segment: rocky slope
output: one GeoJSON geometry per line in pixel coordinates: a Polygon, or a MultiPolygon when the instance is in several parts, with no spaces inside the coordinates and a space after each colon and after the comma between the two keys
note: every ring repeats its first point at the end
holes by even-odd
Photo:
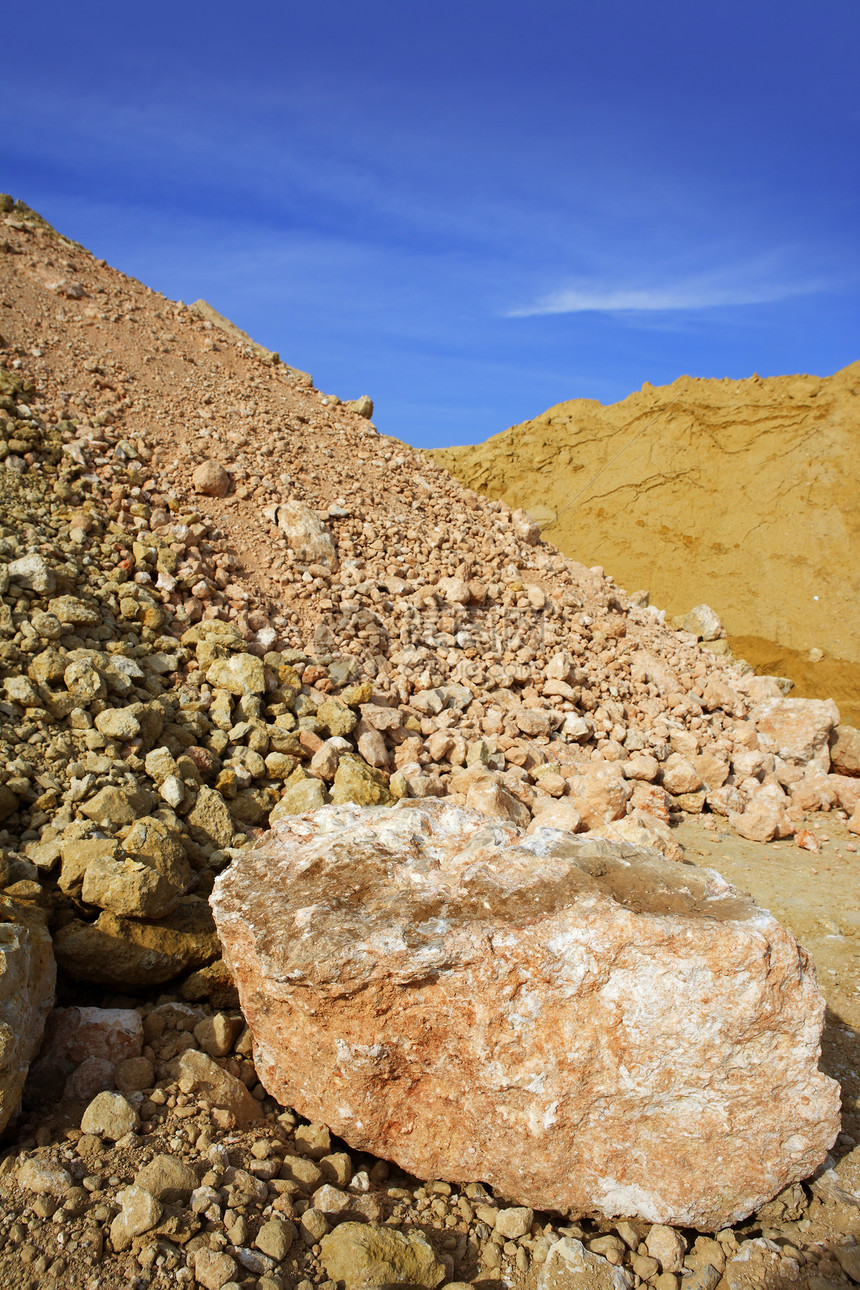
{"type": "MultiPolygon", "coordinates": [[[[9,1144],[0,1166],[0,1285],[89,1285],[334,1286],[344,1259],[360,1258],[349,1214],[368,1221],[386,1281],[421,1264],[428,1278],[492,1276],[535,1287],[553,1246],[586,1239],[606,1276],[622,1264],[630,1283],[677,1290],[682,1269],[740,1286],[749,1261],[758,1275],[843,1279],[854,1247],[835,1239],[856,1220],[834,1173],[781,1199],[746,1228],[711,1241],[655,1227],[511,1211],[479,1185],[421,1184],[343,1146],[274,1101],[259,1082],[207,901],[214,877],[276,820],[327,802],[381,803],[438,795],[521,827],[538,817],[572,831],[651,844],[676,860],[682,854],[669,825],[682,816],[735,829],[744,838],[806,838],[806,815],[828,809],[859,830],[860,748],[832,705],[786,702],[778,685],[702,648],[696,632],[676,632],[607,576],[560,555],[527,516],[473,494],[426,457],[376,433],[366,399],[348,407],[202,311],[169,301],[94,259],[23,206],[0,201],[0,821],[0,984],[21,945],[31,1011],[13,1024],[31,1032],[43,1007],[45,928],[59,964],[58,1002],[17,1117],[18,1052],[11,1023],[0,1029],[0,1109],[9,1144]],[[387,1241],[401,1227],[415,1249],[387,1241]],[[777,1252],[752,1238],[780,1234],[777,1252]]],[[[847,1186],[854,1137],[839,1141],[847,1186]]]]}
{"type": "Polygon", "coordinates": [[[860,536],[857,443],[860,430],[860,362],[830,377],[794,376],[736,381],[682,378],[665,387],[648,386],[610,407],[585,398],[565,402],[478,445],[437,451],[433,456],[468,486],[531,512],[542,522],[544,534],[570,556],[607,567],[626,587],[642,588],[670,615],[683,615],[701,600],[712,606],[724,621],[733,650],[758,668],[792,677],[799,695],[837,698],[846,720],[860,719],[860,536]]]}

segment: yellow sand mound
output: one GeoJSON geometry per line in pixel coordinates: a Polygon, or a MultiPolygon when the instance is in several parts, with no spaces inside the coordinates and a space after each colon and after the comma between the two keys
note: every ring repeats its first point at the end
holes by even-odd
{"type": "Polygon", "coordinates": [[[683,378],[666,387],[649,386],[610,407],[585,398],[565,402],[478,445],[438,450],[433,455],[467,486],[531,512],[541,523],[545,536],[580,561],[601,565],[629,590],[648,589],[652,602],[675,616],[704,601],[720,614],[736,652],[763,670],[779,670],[795,679],[797,694],[830,694],[842,705],[844,721],[860,715],[860,361],[827,378],[803,375],[738,381],[683,378]],[[810,650],[824,653],[821,662],[809,662],[810,650]]]}

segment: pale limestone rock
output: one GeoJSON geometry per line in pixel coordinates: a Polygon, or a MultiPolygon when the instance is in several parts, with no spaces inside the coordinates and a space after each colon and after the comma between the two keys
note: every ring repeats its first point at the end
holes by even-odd
{"type": "Polygon", "coordinates": [[[191,883],[192,875],[179,834],[166,825],[162,820],[152,816],[144,816],[136,821],[124,837],[123,844],[124,850],[135,858],[142,860],[166,878],[180,892],[186,890],[191,883]]]}
{"type": "Polygon", "coordinates": [[[680,693],[683,689],[677,675],[663,658],[645,649],[639,649],[631,662],[631,679],[635,685],[654,684],[663,696],[680,693]]]}
{"type": "Polygon", "coordinates": [[[684,1258],[686,1251],[686,1242],[681,1233],[671,1227],[655,1224],[648,1233],[645,1242],[649,1255],[659,1261],[663,1273],[681,1273],[684,1265],[684,1258]]]}
{"type": "Polygon", "coordinates": [[[786,762],[801,766],[813,765],[825,773],[829,771],[831,758],[829,742],[831,731],[839,724],[839,712],[833,700],[789,699],[781,697],[759,705],[752,714],[761,748],[778,756],[786,762]]]}
{"type": "Polygon", "coordinates": [[[586,764],[582,768],[582,773],[568,778],[570,799],[581,815],[583,823],[588,829],[597,828],[623,817],[633,791],[631,785],[623,777],[623,772],[612,770],[607,764],[590,766],[586,764]]]}
{"type": "Polygon", "coordinates": [[[180,1086],[184,1092],[197,1094],[214,1108],[213,1117],[223,1127],[245,1127],[258,1121],[261,1116],[261,1108],[241,1081],[223,1069],[210,1056],[195,1050],[189,1050],[182,1054],[179,1064],[179,1078],[180,1086]],[[223,1113],[219,1119],[218,1112],[223,1113]]]}
{"type": "Polygon", "coordinates": [[[514,1240],[529,1234],[534,1217],[534,1211],[527,1207],[509,1207],[498,1212],[496,1216],[495,1230],[507,1239],[514,1240]]]}
{"type": "Polygon", "coordinates": [[[552,801],[546,804],[534,818],[525,831],[531,836],[538,828],[550,828],[575,833],[581,832],[583,826],[582,815],[579,809],[571,798],[565,798],[552,801]]]}
{"type": "Polygon", "coordinates": [[[207,905],[195,897],[184,897],[169,915],[157,921],[127,919],[104,910],[93,924],[74,920],[59,929],[53,940],[58,966],[76,979],[111,987],[139,989],[164,983],[183,973],[203,967],[220,957],[220,948],[207,905]]]}
{"type": "Polygon", "coordinates": [[[331,1142],[330,1131],[324,1123],[313,1122],[307,1125],[297,1128],[294,1135],[294,1139],[297,1147],[302,1153],[316,1160],[322,1160],[331,1150],[331,1142]]]}
{"type": "Polygon", "coordinates": [[[294,775],[288,783],[280,799],[269,815],[269,821],[272,825],[289,816],[314,810],[325,804],[328,799],[328,795],[325,785],[320,779],[309,776],[302,768],[298,768],[294,775]]]}
{"type": "Polygon", "coordinates": [[[347,1290],[366,1290],[383,1285],[406,1285],[434,1290],[445,1278],[445,1269],[421,1232],[405,1233],[371,1224],[346,1222],[321,1239],[320,1260],[330,1279],[344,1282],[347,1290]]]}
{"type": "Polygon", "coordinates": [[[522,828],[527,828],[531,821],[530,811],[502,786],[488,776],[473,784],[469,789],[466,798],[466,806],[492,819],[516,825],[522,828]]]}
{"type": "Polygon", "coordinates": [[[627,760],[622,762],[622,769],[626,779],[647,783],[652,783],[657,779],[660,772],[660,764],[652,755],[642,752],[637,752],[627,760]]]}
{"type": "Polygon", "coordinates": [[[223,797],[217,790],[204,785],[200,788],[194,805],[186,818],[192,836],[196,841],[218,847],[230,846],[234,830],[232,818],[223,797]]]}
{"type": "Polygon", "coordinates": [[[732,826],[741,836],[753,841],[764,843],[776,838],[791,836],[795,829],[787,812],[789,800],[778,785],[777,784],[756,785],[743,813],[729,812],[728,818],[732,826]]]}
{"type": "Polygon", "coordinates": [[[48,606],[48,613],[57,619],[62,626],[86,625],[93,625],[101,622],[101,614],[97,608],[86,603],[77,597],[69,595],[63,595],[52,599],[48,606]]]}
{"type": "Polygon", "coordinates": [[[314,753],[308,768],[311,775],[326,782],[332,782],[338,767],[340,752],[327,741],[314,753]]]}
{"type": "Polygon", "coordinates": [[[723,625],[716,612],[704,603],[695,607],[678,620],[678,624],[682,629],[695,635],[700,639],[707,641],[714,641],[720,638],[723,632],[723,625]]]}
{"type": "Polygon", "coordinates": [[[241,1021],[219,1012],[198,1022],[194,1029],[194,1035],[201,1049],[213,1058],[225,1057],[231,1050],[234,1042],[242,1027],[241,1021]]]}
{"type": "Polygon", "coordinates": [[[421,1177],[487,1182],[511,1200],[534,1208],[588,1211],[710,1230],[738,1220],[818,1166],[838,1131],[838,1087],[817,1069],[824,1006],[807,955],[775,919],[712,872],[677,866],[649,851],[542,829],[530,837],[469,811],[431,800],[388,808],[331,807],[283,822],[218,877],[210,903],[253,1037],[259,1079],[280,1102],[328,1126],[354,1148],[382,1155],[421,1177]],[[714,1160],[719,1159],[720,1188],[713,1188],[714,1160]]]}
{"type": "Polygon", "coordinates": [[[471,599],[471,590],[468,582],[463,579],[455,577],[446,577],[439,580],[437,590],[447,605],[467,605],[471,599]]]}
{"type": "Polygon", "coordinates": [[[860,731],[848,725],[837,724],[831,732],[830,737],[830,750],[831,762],[834,770],[844,776],[860,777],[860,731]]]}
{"type": "Polygon", "coordinates": [[[197,466],[192,475],[192,486],[197,493],[207,496],[221,498],[226,496],[230,489],[231,477],[227,470],[215,460],[209,459],[197,466]]]}
{"type": "Polygon", "coordinates": [[[149,1230],[159,1222],[163,1213],[163,1209],[159,1201],[147,1191],[142,1188],[133,1185],[118,1192],[116,1196],[122,1208],[112,1221],[110,1229],[111,1242],[115,1251],[119,1252],[128,1248],[135,1237],[149,1230]]]}
{"type": "Polygon", "coordinates": [[[332,737],[347,737],[355,728],[359,719],[358,714],[340,699],[336,697],[325,699],[317,708],[316,717],[332,737]]]}
{"type": "Polygon", "coordinates": [[[238,1265],[232,1257],[224,1252],[204,1248],[194,1251],[194,1271],[197,1282],[207,1290],[220,1290],[226,1283],[235,1281],[238,1271],[238,1265]]]}
{"type": "MultiPolygon", "coordinates": [[[[371,766],[385,771],[389,764],[389,756],[384,736],[377,730],[368,727],[359,735],[357,743],[358,751],[364,760],[371,766]]],[[[434,757],[434,761],[442,759],[434,757]]],[[[450,745],[453,747],[453,740],[450,745]]]]}
{"type": "Polygon", "coordinates": [[[108,738],[123,741],[134,739],[140,731],[140,724],[134,712],[129,708],[107,708],[96,716],[95,721],[96,729],[108,738]]]}
{"type": "Polygon", "coordinates": [[[569,712],[564,717],[561,728],[561,733],[568,739],[578,743],[586,743],[592,735],[594,727],[590,720],[575,712],[569,712]]]}
{"type": "Polygon", "coordinates": [[[274,1218],[264,1223],[259,1230],[255,1243],[257,1247],[266,1255],[279,1262],[286,1257],[297,1235],[296,1227],[291,1221],[274,1218]]]}
{"type": "Polygon", "coordinates": [[[264,513],[279,529],[300,563],[322,565],[332,571],[337,570],[338,564],[335,544],[330,531],[309,506],[299,500],[292,500],[266,509],[264,513]]]}
{"type": "Polygon", "coordinates": [[[374,407],[373,400],[367,395],[363,395],[355,400],[349,401],[344,405],[349,409],[364,419],[368,420],[372,419],[374,407]]]}
{"type": "Polygon", "coordinates": [[[668,825],[658,818],[638,808],[623,818],[590,831],[588,836],[605,838],[610,841],[619,841],[638,847],[652,847],[659,851],[669,860],[682,861],[684,857],[683,849],[673,836],[668,825]]]}
{"type": "Polygon", "coordinates": [[[167,913],[175,903],[178,893],[175,887],[162,875],[145,864],[129,858],[115,859],[106,858],[92,860],[85,871],[82,887],[82,900],[118,915],[146,918],[157,918],[167,913]]]}
{"type": "Polygon", "coordinates": [[[731,786],[725,786],[708,793],[706,800],[713,813],[726,817],[742,814],[746,807],[746,800],[737,788],[731,786]]]}
{"type": "Polygon", "coordinates": [[[545,675],[548,680],[554,680],[560,682],[571,682],[575,669],[571,656],[565,651],[560,651],[550,659],[545,669],[545,675]]]}
{"type": "Polygon", "coordinates": [[[22,1189],[39,1194],[48,1194],[62,1199],[73,1184],[72,1178],[67,1170],[51,1162],[37,1158],[28,1158],[19,1167],[17,1173],[17,1182],[22,1189]]]}
{"type": "Polygon", "coordinates": [[[379,770],[367,765],[358,757],[350,754],[341,757],[334,778],[331,799],[334,804],[353,802],[363,805],[390,804],[393,798],[385,777],[379,770]]]}
{"type": "Polygon", "coordinates": [[[145,788],[138,786],[124,788],[108,785],[103,788],[81,807],[81,813],[100,826],[105,824],[119,826],[131,824],[151,808],[153,799],[151,793],[145,788]]]}
{"type": "Polygon", "coordinates": [[[576,697],[576,692],[571,685],[564,681],[549,679],[544,682],[542,689],[543,695],[547,697],[555,697],[565,699],[573,703],[576,697]]]}
{"type": "Polygon", "coordinates": [[[544,709],[520,707],[513,715],[518,729],[524,734],[531,737],[542,736],[548,736],[556,723],[554,714],[544,709]]]}
{"type": "Polygon", "coordinates": [[[726,1263],[724,1274],[724,1283],[728,1290],[756,1290],[761,1286],[785,1284],[785,1278],[782,1263],[783,1255],[781,1247],[775,1242],[766,1238],[758,1238],[744,1241],[738,1253],[726,1263]]]}
{"type": "Polygon", "coordinates": [[[263,694],[265,690],[265,670],[262,660],[251,654],[235,653],[227,658],[214,659],[207,670],[206,677],[207,681],[213,688],[225,690],[230,694],[240,697],[246,694],[263,694]]]}
{"type": "Polygon", "coordinates": [[[41,595],[49,595],[55,589],[55,575],[43,557],[38,552],[31,552],[10,562],[7,567],[8,578],[20,587],[31,590],[41,595]]]}
{"type": "Polygon", "coordinates": [[[56,969],[45,917],[39,908],[0,895],[0,1133],[18,1108],[29,1066],[39,1051],[46,1020],[54,1000],[56,969]]]}
{"type": "Polygon", "coordinates": [[[511,514],[511,524],[515,534],[526,545],[534,546],[540,543],[540,526],[524,509],[516,509],[511,514]]]}
{"type": "Polygon", "coordinates": [[[139,1118],[136,1111],[121,1093],[105,1091],[99,1093],[88,1106],[84,1112],[81,1122],[83,1132],[93,1134],[116,1142],[139,1125],[139,1118]]]}
{"type": "Polygon", "coordinates": [[[107,686],[103,678],[90,659],[86,658],[71,662],[64,671],[64,682],[69,693],[84,706],[88,706],[94,699],[106,697],[107,691],[107,686]]]}
{"type": "Polygon", "coordinates": [[[694,792],[702,786],[702,780],[698,772],[689,760],[678,753],[672,753],[667,759],[663,768],[662,782],[665,790],[674,795],[694,792]]]}
{"type": "Polygon", "coordinates": [[[185,1201],[198,1184],[198,1178],[191,1166],[174,1156],[161,1153],[135,1174],[134,1185],[148,1192],[158,1200],[168,1202],[185,1201]]]}
{"type": "Polygon", "coordinates": [[[353,1197],[330,1184],[325,1184],[312,1195],[312,1203],[314,1207],[327,1216],[341,1214],[350,1209],[353,1203],[353,1197]]]}
{"type": "Polygon", "coordinates": [[[403,797],[422,798],[433,795],[431,791],[432,785],[431,780],[418,761],[410,761],[398,765],[398,770],[391,776],[388,786],[392,799],[399,799],[403,797]]]}
{"type": "Polygon", "coordinates": [[[538,1276],[537,1290],[610,1290],[632,1290],[633,1278],[626,1269],[614,1266],[599,1255],[591,1252],[579,1241],[571,1237],[565,1237],[553,1245],[538,1276]]]}

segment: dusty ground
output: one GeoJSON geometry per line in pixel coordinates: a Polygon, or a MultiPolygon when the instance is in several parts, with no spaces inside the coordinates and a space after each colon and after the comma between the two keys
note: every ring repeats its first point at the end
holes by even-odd
{"type": "Polygon", "coordinates": [[[821,843],[819,856],[788,841],[760,845],[731,835],[716,816],[714,828],[706,828],[700,819],[685,821],[674,830],[690,862],[714,868],[735,885],[748,892],[792,930],[802,945],[813,953],[820,985],[828,1006],[822,1066],[843,1088],[843,1129],[860,1141],[860,950],[860,847],[843,822],[830,814],[813,819],[811,828],[821,843]]]}

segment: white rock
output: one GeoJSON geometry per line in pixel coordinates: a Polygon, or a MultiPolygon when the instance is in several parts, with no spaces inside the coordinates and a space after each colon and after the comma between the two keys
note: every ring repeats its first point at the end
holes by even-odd
{"type": "Polygon", "coordinates": [[[625,1268],[614,1266],[600,1256],[587,1250],[581,1242],[573,1238],[567,1237],[555,1242],[538,1276],[537,1290],[632,1290],[633,1280],[631,1273],[625,1268]]]}

